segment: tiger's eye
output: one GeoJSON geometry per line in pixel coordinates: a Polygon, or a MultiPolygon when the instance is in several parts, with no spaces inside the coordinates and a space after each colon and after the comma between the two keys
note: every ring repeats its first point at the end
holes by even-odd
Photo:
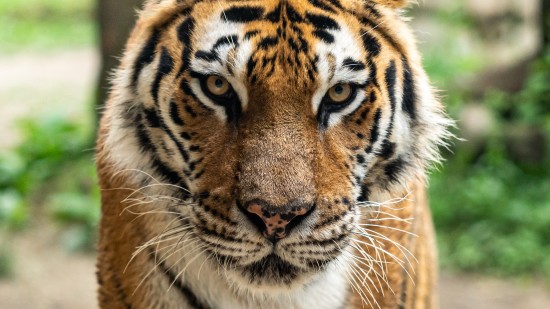
{"type": "Polygon", "coordinates": [[[230,91],[231,88],[229,82],[225,79],[221,77],[216,75],[212,75],[207,78],[207,80],[206,85],[209,92],[213,95],[218,96],[222,96],[226,94],[230,91]]]}
{"type": "Polygon", "coordinates": [[[330,89],[328,93],[328,96],[332,102],[337,103],[343,103],[347,101],[350,97],[352,94],[352,88],[350,84],[337,84],[330,89]]]}

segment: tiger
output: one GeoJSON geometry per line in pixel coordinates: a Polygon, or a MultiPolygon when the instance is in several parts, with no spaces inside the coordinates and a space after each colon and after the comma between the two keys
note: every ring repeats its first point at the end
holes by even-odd
{"type": "Polygon", "coordinates": [[[426,194],[429,169],[442,161],[440,148],[448,144],[453,123],[425,73],[412,31],[403,12],[411,4],[405,0],[148,0],[141,9],[136,25],[130,35],[119,67],[113,74],[111,91],[102,113],[97,140],[96,159],[102,203],[97,252],[98,301],[101,308],[407,308],[437,308],[437,255],[433,225],[426,194]]]}

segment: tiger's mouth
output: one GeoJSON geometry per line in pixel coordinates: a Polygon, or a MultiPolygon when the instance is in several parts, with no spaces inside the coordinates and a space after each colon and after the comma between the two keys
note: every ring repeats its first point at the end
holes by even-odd
{"type": "Polygon", "coordinates": [[[262,259],[240,268],[241,274],[253,284],[285,285],[291,285],[299,276],[304,274],[306,271],[295,266],[276,255],[277,254],[272,253],[262,259]]]}
{"type": "MultiPolygon", "coordinates": [[[[245,284],[252,288],[284,290],[291,289],[296,286],[304,284],[312,280],[318,274],[322,273],[334,259],[329,259],[321,261],[317,260],[313,262],[302,265],[296,265],[280,256],[273,250],[272,252],[260,259],[247,264],[233,264],[233,268],[227,269],[230,279],[239,281],[241,284],[245,284]]],[[[223,264],[229,261],[217,260],[223,264]]]]}

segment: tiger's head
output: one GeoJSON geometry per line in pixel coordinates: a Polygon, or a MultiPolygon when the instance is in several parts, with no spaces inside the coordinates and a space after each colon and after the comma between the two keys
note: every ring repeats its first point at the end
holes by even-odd
{"type": "MultiPolygon", "coordinates": [[[[437,100],[421,65],[410,31],[397,11],[406,1],[374,0],[336,0],[190,1],[163,0],[148,2],[129,42],[121,67],[117,73],[106,117],[109,130],[105,143],[109,158],[116,170],[140,170],[132,178],[137,187],[147,188],[147,196],[163,196],[140,206],[165,215],[181,224],[190,256],[199,256],[222,271],[229,282],[254,289],[291,287],[309,282],[335,265],[345,266],[347,251],[358,222],[369,214],[368,203],[403,196],[411,182],[424,179],[427,166],[438,159],[437,146],[443,143],[450,123],[437,100]]],[[[166,226],[150,224],[151,233],[160,235],[166,226]]]]}

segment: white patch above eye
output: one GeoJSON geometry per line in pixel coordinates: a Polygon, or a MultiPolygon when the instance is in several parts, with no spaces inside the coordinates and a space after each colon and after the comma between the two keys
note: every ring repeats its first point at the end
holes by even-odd
{"type": "MultiPolygon", "coordinates": [[[[244,24],[228,22],[221,17],[221,10],[212,14],[212,18],[204,23],[197,25],[195,39],[193,55],[190,66],[191,70],[206,75],[217,75],[226,79],[239,97],[243,111],[247,109],[249,100],[247,89],[243,81],[246,80],[246,65],[253,52],[252,45],[249,40],[243,40],[244,32],[244,24]],[[197,51],[215,52],[216,60],[212,61],[195,57],[194,56],[197,51]],[[222,44],[215,45],[221,39],[228,40],[222,44]]],[[[226,121],[225,109],[211,100],[204,94],[200,85],[200,81],[194,79],[190,84],[193,91],[202,102],[209,107],[215,110],[217,115],[221,120],[226,121]]]]}
{"type": "MultiPolygon", "coordinates": [[[[334,42],[330,44],[320,40],[316,47],[316,54],[319,58],[317,64],[319,74],[318,81],[318,87],[312,98],[312,108],[314,113],[317,114],[321,103],[327,92],[330,88],[339,83],[346,83],[363,84],[367,82],[369,78],[369,73],[367,68],[360,70],[354,70],[344,64],[346,59],[352,59],[359,62],[364,62],[365,56],[364,51],[358,43],[358,37],[351,32],[345,25],[340,24],[340,30],[329,30],[334,37],[334,42]]],[[[331,115],[329,119],[329,126],[333,126],[337,124],[341,118],[357,109],[366,96],[362,89],[358,89],[357,95],[354,101],[344,109],[331,115]]]]}

